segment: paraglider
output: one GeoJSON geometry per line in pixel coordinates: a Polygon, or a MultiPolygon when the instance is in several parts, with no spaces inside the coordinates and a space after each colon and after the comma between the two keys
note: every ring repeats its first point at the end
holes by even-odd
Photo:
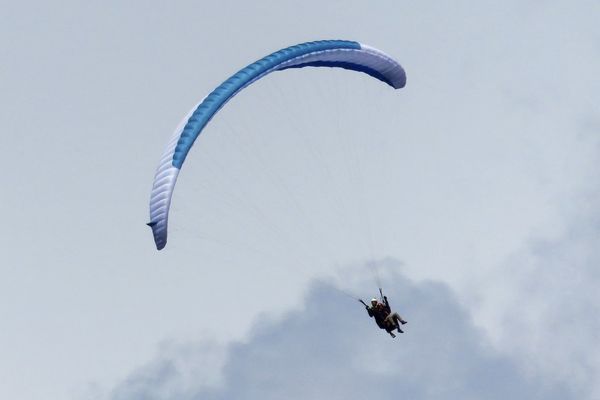
{"type": "Polygon", "coordinates": [[[249,65],[233,75],[214,90],[189,112],[179,125],[161,157],[155,176],[150,198],[150,221],[148,225],[152,230],[157,250],[163,249],[167,242],[167,229],[169,212],[172,196],[179,172],[194,142],[208,123],[223,106],[245,87],[273,72],[293,68],[316,67],[328,67],[341,68],[364,73],[387,84],[396,89],[404,87],[406,82],[405,72],[399,63],[383,52],[372,47],[354,41],[338,40],[324,40],[295,45],[273,53],[249,65]]]}
{"type": "Polygon", "coordinates": [[[387,296],[383,295],[380,288],[380,293],[382,297],[381,301],[375,298],[371,299],[371,306],[367,305],[363,300],[359,300],[365,307],[370,317],[374,319],[379,328],[387,331],[393,339],[397,336],[392,332],[395,330],[400,333],[404,333],[400,326],[408,323],[396,312],[392,312],[387,296]]]}

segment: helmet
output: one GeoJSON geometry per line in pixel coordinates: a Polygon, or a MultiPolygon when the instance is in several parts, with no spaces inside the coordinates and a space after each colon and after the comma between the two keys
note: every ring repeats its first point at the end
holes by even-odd
{"type": "Polygon", "coordinates": [[[379,301],[375,298],[372,298],[371,301],[372,304],[375,304],[379,301]]]}

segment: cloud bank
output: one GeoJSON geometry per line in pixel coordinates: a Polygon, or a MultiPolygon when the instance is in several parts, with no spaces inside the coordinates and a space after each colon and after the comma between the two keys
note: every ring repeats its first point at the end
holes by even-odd
{"type": "MultiPolygon", "coordinates": [[[[135,372],[111,392],[110,400],[167,400],[322,399],[404,398],[411,399],[572,399],[574,394],[567,387],[548,377],[542,378],[521,368],[515,359],[500,353],[490,346],[484,333],[475,327],[470,316],[449,287],[441,283],[428,281],[416,283],[396,273],[385,281],[392,306],[409,321],[404,334],[393,339],[377,328],[360,304],[341,293],[333,284],[320,281],[314,282],[301,309],[290,312],[279,318],[260,317],[245,342],[222,347],[209,344],[175,346],[147,366],[135,372]]],[[[362,288],[371,287],[369,283],[363,282],[362,288]]],[[[231,310],[231,317],[236,318],[235,310],[231,310]]]]}

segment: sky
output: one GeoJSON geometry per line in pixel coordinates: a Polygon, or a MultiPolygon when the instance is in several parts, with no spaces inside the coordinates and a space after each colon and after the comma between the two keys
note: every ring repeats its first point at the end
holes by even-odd
{"type": "Polygon", "coordinates": [[[362,398],[367,394],[439,399],[502,398],[597,399],[600,395],[599,308],[600,219],[599,198],[600,64],[600,5],[593,1],[419,2],[253,2],[2,2],[0,17],[0,107],[3,228],[0,232],[0,397],[33,400],[53,398],[85,400],[282,398],[362,398]],[[400,61],[407,73],[407,87],[396,91],[365,75],[327,68],[282,71],[250,86],[224,107],[198,139],[180,176],[172,206],[168,248],[157,253],[147,226],[149,193],[158,159],[177,123],[195,103],[238,69],[282,47],[318,39],[353,39],[381,49],[400,61]],[[406,333],[393,340],[380,332],[352,296],[373,297],[380,282],[395,307],[408,321],[406,333]]]}

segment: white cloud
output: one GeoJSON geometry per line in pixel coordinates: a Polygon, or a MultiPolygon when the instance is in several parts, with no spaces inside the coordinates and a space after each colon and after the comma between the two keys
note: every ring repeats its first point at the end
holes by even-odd
{"type": "Polygon", "coordinates": [[[496,271],[495,282],[491,276],[483,300],[483,306],[479,313],[497,317],[495,322],[486,321],[488,326],[495,326],[494,341],[505,351],[514,355],[530,370],[542,375],[550,373],[580,390],[579,394],[584,398],[597,398],[600,394],[600,352],[597,345],[600,341],[600,315],[597,310],[600,303],[600,274],[598,270],[600,263],[600,214],[598,208],[598,191],[580,201],[580,211],[563,236],[557,238],[532,240],[530,244],[512,256],[496,271]]]}

